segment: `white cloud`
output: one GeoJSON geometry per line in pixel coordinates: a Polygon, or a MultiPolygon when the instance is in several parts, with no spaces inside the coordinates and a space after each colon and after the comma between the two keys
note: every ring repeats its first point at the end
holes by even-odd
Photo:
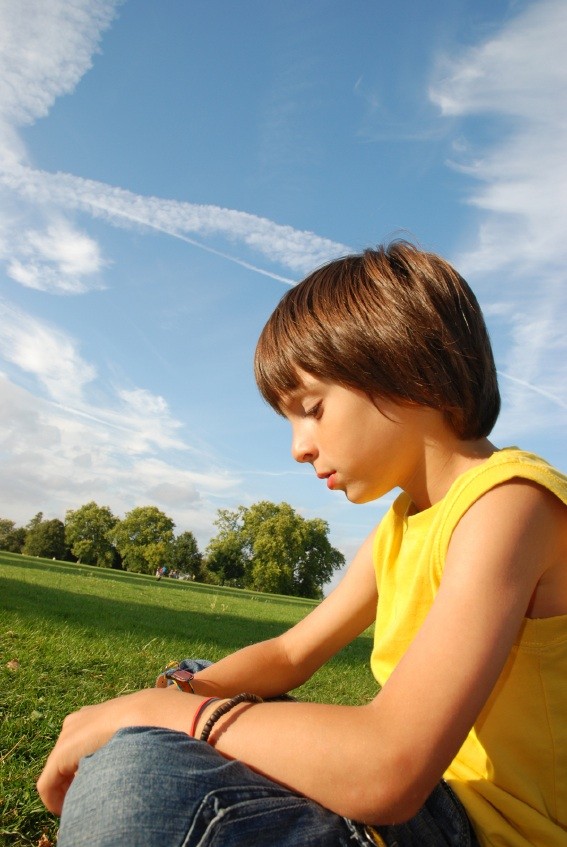
{"type": "Polygon", "coordinates": [[[476,242],[454,260],[488,303],[487,314],[496,318],[507,316],[510,343],[499,364],[505,380],[503,386],[507,409],[501,428],[513,433],[564,424],[567,399],[565,320],[567,316],[567,241],[564,234],[567,205],[567,63],[564,56],[567,39],[567,7],[562,0],[545,0],[531,4],[491,39],[439,64],[437,83],[431,88],[431,98],[446,116],[486,115],[500,122],[499,140],[489,145],[475,145],[474,136],[458,146],[470,159],[451,163],[478,183],[467,200],[480,214],[476,242]]]}
{"type": "MultiPolygon", "coordinates": [[[[565,62],[565,38],[567,27],[567,9],[563,0],[542,0],[528,6],[524,12],[508,22],[498,35],[460,54],[458,59],[443,59],[440,63],[438,74],[441,79],[432,89],[431,96],[445,115],[465,115],[491,112],[499,116],[507,115],[525,119],[530,123],[540,120],[547,124],[557,105],[557,96],[564,92],[567,81],[567,66],[565,62]]],[[[555,115],[561,121],[565,116],[555,115]]]]}
{"type": "Polygon", "coordinates": [[[83,75],[92,66],[92,54],[96,51],[102,32],[109,26],[118,3],[114,0],[4,0],[0,6],[0,123],[10,126],[26,124],[46,115],[57,97],[72,92],[83,75]]]}
{"type": "Polygon", "coordinates": [[[89,399],[89,389],[97,380],[97,370],[82,358],[75,340],[65,333],[25,313],[5,301],[0,301],[0,352],[5,360],[30,377],[39,397],[43,395],[55,404],[61,417],[65,415],[69,432],[87,426],[91,432],[98,431],[112,437],[128,455],[137,456],[159,449],[190,450],[179,436],[181,423],[172,417],[166,401],[160,396],[141,388],[113,390],[97,384],[96,396],[106,398],[104,406],[99,400],[96,405],[89,399]]]}
{"type": "MultiPolygon", "coordinates": [[[[44,172],[33,167],[18,129],[48,114],[57,97],[71,93],[91,65],[103,31],[110,23],[119,4],[113,0],[5,0],[0,7],[0,254],[10,278],[28,288],[58,294],[77,294],[101,286],[100,274],[107,263],[96,240],[72,221],[77,212],[117,226],[157,229],[290,285],[294,281],[194,238],[222,237],[229,245],[237,244],[297,273],[347,249],[329,240],[240,211],[147,197],[68,174],[44,172]]],[[[205,444],[194,447],[178,420],[173,417],[164,398],[143,389],[108,385],[90,362],[85,361],[74,338],[5,301],[0,301],[0,350],[8,372],[0,375],[0,496],[14,519],[26,523],[34,510],[44,509],[57,517],[91,499],[110,505],[118,515],[148,501],[164,508],[180,528],[191,528],[203,544],[209,536],[216,511],[215,498],[237,490],[238,479],[215,465],[214,453],[205,444]]]]}
{"type": "Polygon", "coordinates": [[[567,8],[563,0],[547,0],[532,5],[493,39],[464,53],[456,60],[444,62],[438,72],[445,77],[432,88],[431,96],[445,115],[493,114],[498,118],[508,116],[513,119],[503,124],[500,142],[477,151],[474,160],[456,165],[483,185],[471,194],[469,201],[487,214],[481,225],[477,247],[465,258],[472,271],[508,266],[526,273],[562,266],[567,255],[567,243],[564,237],[564,222],[567,211],[567,166],[565,155],[567,144],[567,63],[564,56],[567,39],[567,8]]]}
{"type": "Polygon", "coordinates": [[[203,546],[208,539],[216,511],[215,498],[224,493],[234,493],[239,479],[215,466],[214,455],[200,444],[194,449],[180,422],[173,417],[165,399],[143,388],[115,388],[102,381],[96,369],[84,359],[75,340],[57,328],[26,313],[5,301],[0,299],[0,354],[21,385],[16,385],[7,373],[0,373],[0,495],[6,515],[24,524],[38,509],[62,519],[66,511],[92,499],[109,506],[120,516],[136,505],[153,503],[171,515],[179,529],[192,528],[203,546]]]}
{"type": "Polygon", "coordinates": [[[194,241],[190,236],[225,238],[230,244],[239,243],[264,257],[271,264],[279,264],[298,274],[348,251],[347,247],[309,232],[303,232],[242,211],[136,195],[128,191],[68,174],[51,174],[30,167],[17,128],[46,115],[57,97],[71,92],[90,67],[102,35],[111,22],[120,3],[115,0],[7,0],[0,7],[0,181],[11,204],[16,204],[16,216],[0,215],[0,257],[6,262],[8,275],[24,286],[55,293],[80,293],[101,285],[97,275],[102,265],[100,249],[91,236],[77,231],[62,215],[80,211],[119,226],[141,226],[162,231],[290,285],[295,281],[212,246],[194,241]],[[32,222],[39,217],[43,222],[40,228],[32,222]]]}
{"type": "Polygon", "coordinates": [[[0,251],[8,260],[7,273],[12,279],[29,288],[66,294],[81,293],[97,285],[96,275],[101,269],[103,264],[98,245],[87,235],[74,229],[66,220],[55,220],[44,230],[29,229],[23,232],[15,232],[9,244],[5,241],[0,251]],[[85,280],[95,274],[95,280],[85,280]]]}
{"type": "Polygon", "coordinates": [[[167,463],[155,457],[143,458],[136,463],[136,469],[140,478],[144,479],[147,487],[156,492],[160,490],[160,499],[173,505],[176,501],[182,504],[188,503],[199,499],[198,490],[205,490],[211,493],[221,493],[234,488],[238,480],[222,471],[199,472],[192,470],[168,467],[167,463]]]}
{"type": "Polygon", "coordinates": [[[49,205],[69,211],[82,211],[118,226],[144,226],[182,238],[189,233],[203,237],[222,236],[230,242],[239,242],[262,255],[272,263],[280,264],[293,271],[304,272],[331,258],[349,252],[347,246],[306,231],[301,231],[245,212],[208,205],[201,205],[155,197],[144,197],[120,188],[62,173],[51,174],[13,163],[10,168],[0,172],[0,181],[27,202],[37,206],[49,205]]]}
{"type": "MultiPolygon", "coordinates": [[[[18,128],[46,115],[58,96],[71,93],[92,63],[92,55],[98,48],[101,36],[112,20],[118,3],[114,0],[51,0],[47,3],[40,0],[5,0],[0,6],[0,171],[6,174],[17,171],[28,158],[26,149],[18,133],[18,128]]],[[[41,205],[23,203],[10,192],[4,191],[1,198],[0,229],[0,258],[6,262],[8,276],[26,287],[57,293],[79,293],[100,285],[97,275],[103,263],[96,241],[75,228],[47,198],[41,205]]]]}
{"type": "Polygon", "coordinates": [[[84,405],[85,412],[64,407],[14,384],[6,374],[0,373],[0,499],[4,504],[4,515],[25,524],[37,510],[45,510],[46,516],[64,518],[67,508],[75,508],[92,499],[101,504],[108,504],[119,517],[136,505],[156,504],[173,518],[179,530],[192,529],[203,546],[208,539],[216,512],[215,499],[220,493],[237,491],[238,480],[225,471],[219,471],[192,451],[179,438],[175,443],[169,438],[169,454],[163,449],[158,459],[154,454],[156,442],[166,443],[168,429],[177,427],[165,405],[145,392],[148,406],[139,405],[137,415],[131,406],[129,416],[121,414],[112,398],[108,398],[108,407],[95,408],[84,405]],[[148,420],[146,413],[148,407],[153,408],[153,416],[148,420]]]}
{"type": "Polygon", "coordinates": [[[15,365],[27,374],[36,378],[51,399],[67,403],[81,401],[84,386],[94,379],[97,371],[82,359],[73,340],[63,333],[36,319],[4,301],[0,301],[0,350],[5,360],[15,365]]]}
{"type": "Polygon", "coordinates": [[[148,391],[144,389],[138,389],[128,390],[124,389],[119,391],[119,395],[132,410],[134,412],[139,414],[152,416],[161,415],[167,410],[167,402],[160,396],[153,395],[148,391]]]}

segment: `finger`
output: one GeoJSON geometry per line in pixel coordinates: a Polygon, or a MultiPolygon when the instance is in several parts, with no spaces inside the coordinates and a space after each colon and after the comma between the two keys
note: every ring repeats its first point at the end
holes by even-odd
{"type": "Polygon", "coordinates": [[[60,815],[65,797],[68,789],[74,778],[74,774],[66,774],[58,772],[51,773],[47,766],[43,771],[36,784],[39,795],[42,801],[48,810],[54,814],[60,815]]]}

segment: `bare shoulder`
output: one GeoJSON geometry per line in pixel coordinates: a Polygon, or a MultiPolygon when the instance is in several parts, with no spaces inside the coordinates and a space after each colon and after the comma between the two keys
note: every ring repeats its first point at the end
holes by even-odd
{"type": "Polygon", "coordinates": [[[544,617],[567,614],[567,506],[551,492],[536,483],[518,478],[499,485],[484,494],[465,514],[455,529],[449,550],[447,565],[451,564],[456,557],[468,559],[474,549],[475,568],[488,569],[494,580],[517,585],[522,584],[527,593],[525,615],[532,617],[544,617]]]}

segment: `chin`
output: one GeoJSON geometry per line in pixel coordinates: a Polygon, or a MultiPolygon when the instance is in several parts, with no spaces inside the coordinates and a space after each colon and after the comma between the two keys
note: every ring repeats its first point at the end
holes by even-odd
{"type": "Polygon", "coordinates": [[[345,497],[352,503],[361,505],[370,502],[375,498],[371,496],[367,496],[361,493],[358,494],[345,491],[345,497]]]}
{"type": "Polygon", "coordinates": [[[354,504],[361,505],[369,503],[377,500],[384,495],[385,492],[373,493],[375,492],[354,492],[350,493],[345,489],[345,495],[350,502],[354,504]]]}

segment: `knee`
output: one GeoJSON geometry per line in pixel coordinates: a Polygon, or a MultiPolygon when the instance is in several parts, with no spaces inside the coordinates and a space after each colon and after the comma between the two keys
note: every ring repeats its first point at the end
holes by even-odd
{"type": "Polygon", "coordinates": [[[202,757],[219,756],[213,749],[183,733],[162,728],[141,726],[122,729],[113,736],[109,742],[92,755],[81,760],[73,785],[83,784],[89,792],[111,795],[116,792],[121,796],[146,790],[156,794],[164,790],[171,790],[171,777],[181,776],[186,779],[196,770],[202,767],[201,762],[202,757]]]}
{"type": "Polygon", "coordinates": [[[182,802],[187,807],[189,785],[198,786],[199,779],[192,780],[203,752],[208,755],[206,747],[185,734],[152,727],[132,727],[120,731],[103,747],[94,754],[82,760],[64,803],[58,842],[60,846],[117,845],[161,844],[168,808],[182,802]]]}

